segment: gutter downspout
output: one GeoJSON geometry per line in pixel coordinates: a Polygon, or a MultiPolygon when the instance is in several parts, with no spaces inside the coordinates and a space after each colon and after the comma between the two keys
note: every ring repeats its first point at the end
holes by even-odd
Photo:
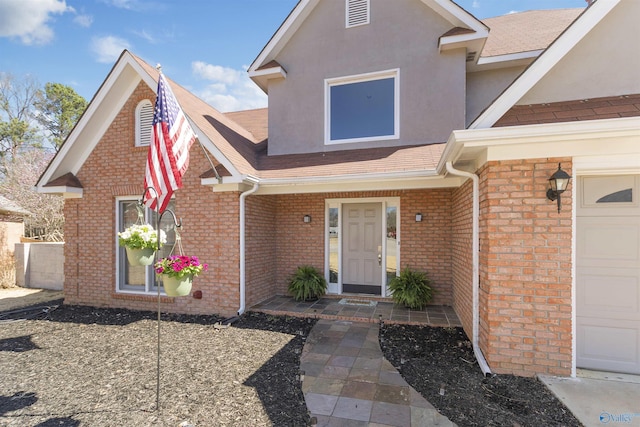
{"type": "Polygon", "coordinates": [[[240,298],[240,306],[238,310],[238,317],[244,313],[246,306],[246,270],[245,266],[246,262],[245,250],[246,242],[246,232],[245,234],[246,226],[245,214],[246,208],[246,197],[256,192],[259,188],[259,184],[254,178],[249,180],[254,184],[251,189],[244,192],[240,195],[240,252],[240,282],[239,286],[240,298]]]}
{"type": "Polygon", "coordinates": [[[473,292],[472,296],[473,312],[473,321],[472,342],[473,350],[480,368],[485,376],[490,375],[491,371],[489,366],[478,344],[479,338],[479,179],[477,175],[465,171],[454,169],[450,161],[446,163],[446,170],[453,175],[461,176],[472,179],[473,187],[472,218],[472,284],[473,292]]]}

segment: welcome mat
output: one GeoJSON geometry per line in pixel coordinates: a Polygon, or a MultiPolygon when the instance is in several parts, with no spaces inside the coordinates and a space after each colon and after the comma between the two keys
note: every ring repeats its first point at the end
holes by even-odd
{"type": "Polygon", "coordinates": [[[369,307],[374,307],[377,305],[377,301],[361,300],[354,299],[350,298],[344,298],[339,301],[339,304],[346,305],[354,306],[369,307]]]}

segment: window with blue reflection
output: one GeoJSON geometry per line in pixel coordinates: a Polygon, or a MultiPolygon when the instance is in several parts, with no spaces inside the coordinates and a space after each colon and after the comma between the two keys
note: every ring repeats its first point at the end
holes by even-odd
{"type": "Polygon", "coordinates": [[[330,87],[330,140],[334,141],[364,138],[370,138],[394,136],[396,127],[395,120],[395,77],[341,84],[337,84],[330,87]]]}

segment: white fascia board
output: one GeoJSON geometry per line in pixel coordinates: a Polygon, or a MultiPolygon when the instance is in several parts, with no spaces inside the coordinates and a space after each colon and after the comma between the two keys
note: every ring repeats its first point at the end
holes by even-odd
{"type": "Polygon", "coordinates": [[[83,190],[82,188],[63,186],[53,186],[49,187],[37,187],[37,192],[45,194],[55,194],[62,195],[65,199],[82,198],[83,194],[83,190]]]}
{"type": "Polygon", "coordinates": [[[260,70],[248,72],[249,77],[268,95],[268,81],[274,79],[286,79],[287,74],[283,67],[279,66],[260,70]]]}
{"type": "Polygon", "coordinates": [[[315,177],[291,179],[263,179],[259,180],[260,187],[256,194],[281,194],[304,193],[316,193],[342,191],[364,191],[410,189],[437,188],[445,188],[458,187],[462,182],[458,179],[444,178],[433,170],[383,174],[383,173],[325,177],[315,177]]]}
{"type": "Polygon", "coordinates": [[[251,71],[248,73],[251,78],[258,77],[262,77],[266,76],[268,79],[275,78],[286,78],[286,73],[284,69],[280,66],[274,67],[253,71],[251,71]]]}
{"type": "Polygon", "coordinates": [[[421,1],[437,12],[451,23],[452,25],[463,28],[468,28],[476,32],[476,38],[485,38],[489,35],[489,30],[487,26],[468,12],[450,0],[423,0],[421,1]]]}
{"type": "Polygon", "coordinates": [[[526,60],[532,59],[537,57],[545,51],[543,49],[536,50],[516,53],[486,57],[482,57],[478,60],[477,65],[479,66],[490,65],[498,63],[511,62],[526,60]]]}
{"type": "Polygon", "coordinates": [[[140,69],[129,53],[125,52],[120,60],[115,66],[88,106],[85,112],[41,177],[37,184],[39,189],[57,175],[61,175],[64,173],[57,173],[62,167],[65,173],[70,172],[75,175],[79,170],[109,127],[142,78],[146,73],[140,74],[140,69]],[[136,71],[137,76],[131,75],[125,76],[128,65],[136,71]],[[114,94],[112,90],[118,83],[120,94],[114,94]],[[78,144],[82,144],[84,149],[79,149],[78,144]],[[123,76],[124,81],[119,79],[123,76]]]}
{"type": "Polygon", "coordinates": [[[485,153],[482,161],[571,156],[603,154],[623,154],[636,155],[640,165],[640,117],[631,117],[575,122],[568,122],[482,129],[471,129],[454,131],[450,136],[438,166],[437,170],[442,172],[447,161],[455,163],[466,149],[485,153]]]}
{"type": "Polygon", "coordinates": [[[255,71],[270,60],[276,57],[279,52],[289,40],[320,0],[300,0],[289,15],[275,33],[253,62],[248,69],[250,73],[255,71]]]}
{"type": "Polygon", "coordinates": [[[562,58],[600,22],[622,0],[608,0],[606,1],[597,1],[591,6],[571,25],[532,63],[528,69],[524,72],[470,125],[468,129],[488,128],[492,126],[559,62],[562,58]]]}

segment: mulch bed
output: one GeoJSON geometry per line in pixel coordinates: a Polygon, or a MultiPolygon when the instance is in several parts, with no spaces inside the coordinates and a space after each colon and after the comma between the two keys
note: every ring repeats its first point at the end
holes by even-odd
{"type": "Polygon", "coordinates": [[[538,380],[510,375],[497,375],[484,378],[473,353],[471,343],[461,328],[443,328],[397,325],[385,325],[381,330],[381,347],[386,358],[394,365],[409,384],[420,393],[441,413],[460,426],[581,426],[581,424],[563,404],[538,380]]]}
{"type": "MultiPolygon", "coordinates": [[[[162,314],[161,325],[161,377],[160,410],[156,412],[157,313],[61,305],[52,311],[34,310],[21,311],[12,317],[26,320],[13,321],[5,314],[0,314],[0,425],[5,426],[222,426],[306,426],[309,418],[299,380],[299,359],[305,339],[316,320],[248,312],[228,328],[220,328],[221,317],[162,314]]],[[[384,325],[381,329],[381,346],[386,358],[395,366],[407,381],[443,414],[460,426],[580,426],[579,422],[542,384],[533,379],[503,375],[484,379],[475,361],[469,340],[461,329],[384,325]]]]}
{"type": "Polygon", "coordinates": [[[161,374],[160,411],[156,412],[157,313],[62,305],[48,314],[40,312],[24,312],[31,320],[0,323],[0,426],[213,426],[304,426],[310,421],[299,380],[299,359],[304,340],[316,321],[290,317],[276,317],[249,312],[229,328],[216,328],[216,324],[224,319],[214,316],[163,315],[161,323],[161,374]]]}

